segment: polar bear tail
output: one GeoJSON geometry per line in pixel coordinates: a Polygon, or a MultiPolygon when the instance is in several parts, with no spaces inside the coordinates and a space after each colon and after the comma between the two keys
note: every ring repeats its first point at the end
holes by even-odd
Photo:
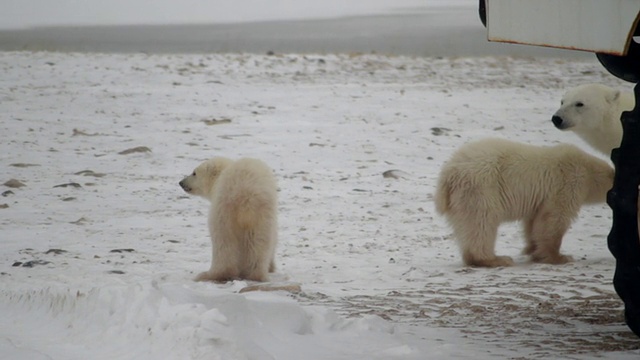
{"type": "Polygon", "coordinates": [[[447,174],[443,171],[440,176],[437,186],[434,200],[435,204],[436,211],[440,214],[444,214],[448,212],[450,208],[450,194],[451,190],[450,185],[447,174]]]}

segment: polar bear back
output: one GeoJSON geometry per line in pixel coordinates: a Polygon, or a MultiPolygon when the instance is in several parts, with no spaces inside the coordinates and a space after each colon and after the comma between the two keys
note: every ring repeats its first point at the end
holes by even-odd
{"type": "Polygon", "coordinates": [[[613,170],[606,162],[584,152],[573,145],[563,144],[551,147],[540,147],[499,139],[485,139],[464,145],[454,153],[452,157],[442,168],[436,194],[436,210],[444,215],[451,211],[458,213],[467,211],[471,207],[478,211],[488,211],[502,220],[513,220],[520,219],[531,213],[543,202],[551,198],[564,201],[573,207],[592,202],[603,202],[612,182],[613,170]]]}
{"type": "Polygon", "coordinates": [[[275,226],[274,219],[277,212],[277,186],[275,177],[271,169],[261,160],[248,158],[243,158],[233,162],[222,170],[211,193],[212,207],[212,213],[234,223],[229,225],[252,229],[259,228],[264,224],[270,224],[270,228],[275,226]]]}

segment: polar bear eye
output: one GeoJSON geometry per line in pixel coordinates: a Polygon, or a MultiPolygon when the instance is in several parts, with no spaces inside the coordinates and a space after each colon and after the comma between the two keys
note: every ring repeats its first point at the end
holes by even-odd
{"type": "Polygon", "coordinates": [[[578,102],[574,105],[577,107],[583,107],[584,105],[584,103],[580,102],[578,102]]]}
{"type": "Polygon", "coordinates": [[[195,170],[192,174],[192,176],[196,176],[196,172],[195,170]]]}

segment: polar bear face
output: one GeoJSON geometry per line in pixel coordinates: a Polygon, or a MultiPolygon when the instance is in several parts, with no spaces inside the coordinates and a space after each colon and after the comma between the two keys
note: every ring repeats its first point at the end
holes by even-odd
{"type": "Polygon", "coordinates": [[[602,128],[605,123],[610,121],[612,110],[618,108],[618,102],[620,95],[620,91],[601,84],[584,84],[576,87],[568,91],[563,97],[561,101],[561,106],[552,117],[552,121],[556,128],[563,130],[572,130],[578,132],[584,131],[589,132],[602,128]]]}
{"type": "Polygon", "coordinates": [[[202,163],[193,171],[191,175],[186,176],[179,184],[183,189],[186,192],[192,195],[200,196],[209,199],[213,191],[216,181],[224,168],[225,168],[231,163],[230,159],[220,157],[216,157],[211,159],[207,160],[202,163]]]}

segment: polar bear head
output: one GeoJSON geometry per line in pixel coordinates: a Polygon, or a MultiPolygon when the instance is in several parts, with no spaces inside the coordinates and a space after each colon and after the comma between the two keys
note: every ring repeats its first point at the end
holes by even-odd
{"type": "Polygon", "coordinates": [[[200,196],[209,199],[213,191],[216,181],[222,172],[228,165],[232,163],[232,160],[221,157],[215,157],[201,163],[192,173],[179,182],[179,184],[184,191],[192,195],[200,196]]]}
{"type": "Polygon", "coordinates": [[[592,132],[596,130],[608,127],[608,123],[612,121],[619,121],[619,119],[614,119],[611,113],[615,113],[619,107],[620,91],[601,84],[586,84],[572,88],[563,96],[560,107],[552,117],[552,121],[556,128],[563,130],[570,130],[578,132],[592,132]]]}

